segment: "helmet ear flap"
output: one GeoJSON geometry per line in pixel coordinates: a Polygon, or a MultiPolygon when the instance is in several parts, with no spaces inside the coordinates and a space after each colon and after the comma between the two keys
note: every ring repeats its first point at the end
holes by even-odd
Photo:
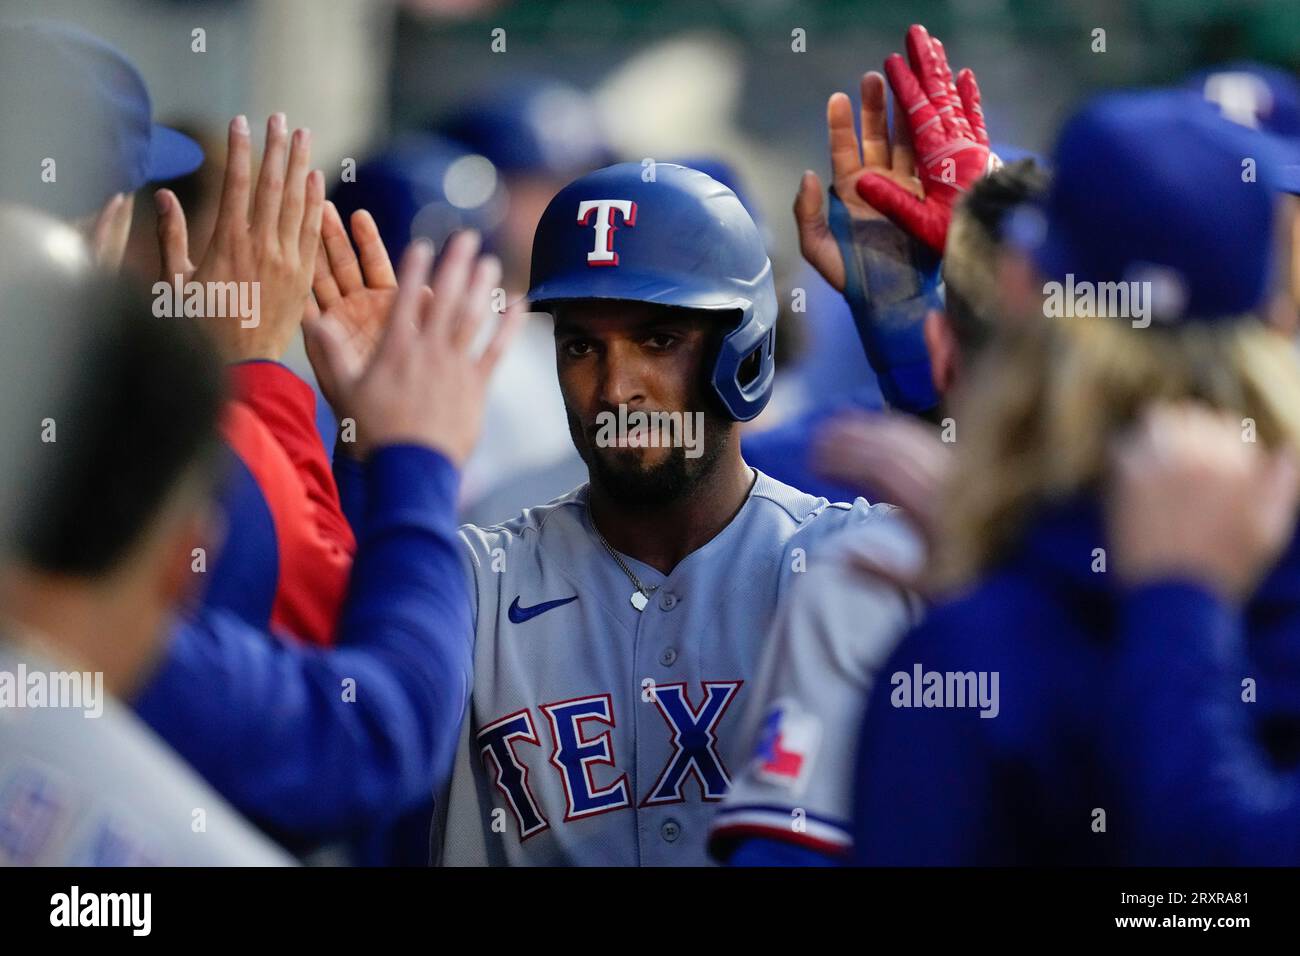
{"type": "Polygon", "coordinates": [[[765,363],[769,362],[774,349],[774,338],[775,330],[771,329],[760,344],[741,360],[737,370],[736,380],[738,385],[743,389],[753,384],[761,376],[765,363]]]}
{"type": "Polygon", "coordinates": [[[736,327],[723,338],[714,367],[713,376],[714,389],[731,418],[737,421],[750,421],[761,412],[770,398],[775,369],[774,352],[774,324],[756,322],[754,305],[746,304],[736,327]]]}

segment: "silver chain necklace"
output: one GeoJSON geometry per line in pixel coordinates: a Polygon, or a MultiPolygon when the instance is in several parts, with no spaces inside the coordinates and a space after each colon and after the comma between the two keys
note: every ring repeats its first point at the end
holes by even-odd
{"type": "Polygon", "coordinates": [[[643,611],[648,604],[648,597],[660,588],[660,584],[647,588],[605,539],[594,522],[594,517],[591,512],[589,500],[586,505],[589,522],[598,539],[604,548],[618,565],[636,589],[630,597],[631,603],[638,612],[643,611]]]}

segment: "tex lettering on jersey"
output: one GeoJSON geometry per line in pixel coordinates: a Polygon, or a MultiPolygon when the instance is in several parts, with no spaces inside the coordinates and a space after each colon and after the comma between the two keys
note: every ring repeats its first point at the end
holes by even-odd
{"type": "MultiPolygon", "coordinates": [[[[551,751],[548,763],[559,776],[565,793],[564,823],[634,806],[627,772],[619,773],[611,783],[597,787],[591,769],[602,764],[617,772],[619,766],[615,746],[614,702],[610,694],[602,693],[539,705],[537,721],[527,708],[489,722],[478,729],[474,739],[487,771],[515,817],[521,842],[549,828],[551,824],[535,796],[522,746],[543,747],[536,728],[544,721],[549,731],[551,751]]],[[[717,728],[743,684],[743,680],[702,681],[702,700],[692,705],[685,683],[655,686],[651,698],[663,719],[671,753],[639,805],[646,806],[685,802],[687,779],[696,778],[703,801],[719,801],[730,787],[730,776],[719,752],[717,728]]]]}

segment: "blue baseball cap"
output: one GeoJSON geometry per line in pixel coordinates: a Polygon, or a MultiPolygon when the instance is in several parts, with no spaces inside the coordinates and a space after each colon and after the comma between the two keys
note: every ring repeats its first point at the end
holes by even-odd
{"type": "Polygon", "coordinates": [[[1187,81],[1188,87],[1198,92],[1227,119],[1277,138],[1283,163],[1277,174],[1278,187],[1284,191],[1300,194],[1300,85],[1295,76],[1282,69],[1252,62],[1241,61],[1194,73],[1187,81]]]}
{"type": "Polygon", "coordinates": [[[1008,239],[1028,252],[1049,281],[1150,282],[1152,318],[1164,322],[1217,319],[1247,314],[1262,303],[1270,290],[1274,258],[1274,223],[1277,207],[1275,172],[1280,167],[1273,139],[1223,118],[1199,96],[1184,89],[1109,94],[1092,100],[1067,122],[1056,143],[1051,162],[1055,174],[1043,205],[1019,210],[1008,224],[1008,239]]]}
{"type": "Polygon", "coordinates": [[[5,120],[5,132],[0,145],[0,198],[40,208],[67,219],[94,212],[115,192],[133,192],[148,183],[173,179],[198,169],[205,157],[197,143],[178,131],[153,123],[149,95],[140,73],[124,55],[100,39],[67,24],[36,20],[0,24],[0,114],[5,120]]]}
{"type": "Polygon", "coordinates": [[[488,159],[444,138],[424,133],[406,133],[358,165],[354,181],[342,181],[329,195],[346,225],[354,211],[365,209],[372,214],[389,255],[396,261],[413,238],[429,238],[440,251],[452,233],[472,227],[483,234],[485,250],[494,248],[494,234],[505,214],[505,194],[497,170],[488,159]]]}

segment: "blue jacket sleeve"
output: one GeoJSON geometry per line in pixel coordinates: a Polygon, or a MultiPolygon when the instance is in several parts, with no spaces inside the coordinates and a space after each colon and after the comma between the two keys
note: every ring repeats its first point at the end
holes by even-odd
{"type": "Polygon", "coordinates": [[[265,496],[249,468],[228,446],[224,446],[228,463],[218,503],[225,520],[226,533],[217,558],[208,569],[202,600],[208,605],[229,610],[250,624],[260,628],[269,627],[279,582],[279,559],[275,523],[265,496]]]}
{"type": "Polygon", "coordinates": [[[387,447],[376,452],[366,464],[364,479],[368,510],[340,623],[339,645],[331,651],[280,641],[219,609],[205,608],[179,627],[162,664],[135,703],[140,716],[240,810],[275,835],[298,842],[345,838],[389,822],[421,803],[448,779],[471,686],[472,647],[471,596],[456,549],[454,512],[457,472],[441,454],[418,447],[387,447]]]}
{"type": "Polygon", "coordinates": [[[854,220],[832,188],[830,195],[829,225],[843,256],[846,275],[845,296],[870,365],[876,374],[882,396],[891,407],[916,414],[928,411],[939,405],[939,397],[933,385],[929,358],[923,335],[924,318],[929,309],[942,307],[939,290],[939,258],[887,220],[871,221],[854,220]]]}
{"type": "Polygon", "coordinates": [[[332,466],[342,511],[352,528],[354,533],[359,536],[366,511],[366,500],[364,478],[364,465],[360,460],[343,451],[337,445],[332,460],[332,466]]]}
{"type": "Polygon", "coordinates": [[[1107,752],[1113,756],[1115,778],[1122,783],[1122,812],[1131,815],[1131,862],[1148,865],[1295,865],[1300,859],[1300,776],[1275,771],[1253,736],[1250,707],[1243,683],[1252,672],[1245,664],[1240,613],[1197,585],[1171,580],[1135,589],[1125,597],[1122,609],[1116,680],[1107,728],[1107,752]]]}

